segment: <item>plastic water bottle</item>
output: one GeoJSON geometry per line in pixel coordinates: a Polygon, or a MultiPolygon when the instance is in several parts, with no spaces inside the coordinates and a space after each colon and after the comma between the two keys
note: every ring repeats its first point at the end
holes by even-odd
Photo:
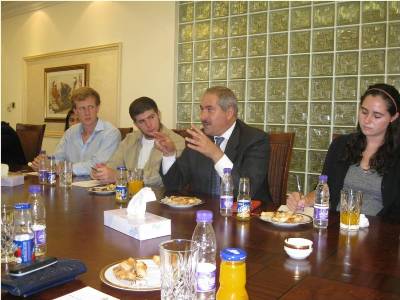
{"type": "Polygon", "coordinates": [[[56,163],[55,156],[48,156],[48,162],[47,179],[47,184],[50,185],[55,185],[56,183],[56,163]]]}
{"type": "Polygon", "coordinates": [[[213,216],[212,211],[204,210],[198,210],[196,216],[197,225],[193,233],[192,240],[198,244],[199,248],[198,263],[196,271],[196,300],[211,300],[215,299],[216,277],[216,237],[212,226],[213,216]]]}
{"type": "Polygon", "coordinates": [[[28,203],[17,203],[14,207],[14,238],[13,243],[16,250],[14,251],[15,259],[16,263],[29,263],[33,261],[35,257],[34,254],[34,234],[31,228],[32,219],[31,216],[31,205],[28,203]]]}
{"type": "Polygon", "coordinates": [[[315,191],[316,195],[314,206],[314,219],[313,223],[315,228],[327,228],[328,224],[329,206],[329,197],[330,199],[329,188],[327,182],[327,175],[319,175],[319,182],[315,191]]]}
{"type": "Polygon", "coordinates": [[[47,157],[46,152],[45,150],[41,150],[39,156],[40,158],[38,172],[39,184],[46,184],[47,180],[47,157]]]}
{"type": "Polygon", "coordinates": [[[34,247],[35,257],[41,256],[46,254],[47,245],[46,242],[46,209],[42,198],[40,192],[41,190],[39,185],[31,185],[29,188],[29,199],[31,204],[32,222],[32,228],[34,235],[34,247]]]}
{"type": "Polygon", "coordinates": [[[224,168],[224,173],[223,177],[221,181],[220,202],[220,212],[221,216],[227,217],[232,215],[233,197],[233,181],[231,175],[231,169],[229,168],[224,168]]]}
{"type": "Polygon", "coordinates": [[[116,202],[121,203],[126,203],[127,201],[127,174],[127,170],[124,166],[120,166],[118,167],[117,168],[117,173],[116,190],[115,188],[116,194],[116,202]]]}

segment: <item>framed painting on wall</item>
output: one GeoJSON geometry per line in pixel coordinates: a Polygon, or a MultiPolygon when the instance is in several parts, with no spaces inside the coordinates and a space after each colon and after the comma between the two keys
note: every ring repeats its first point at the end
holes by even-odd
{"type": "Polygon", "coordinates": [[[71,95],[74,90],[80,87],[89,85],[89,64],[80,64],[78,65],[74,65],[46,68],[44,69],[45,105],[45,122],[64,122],[65,119],[68,112],[72,107],[71,95]]]}

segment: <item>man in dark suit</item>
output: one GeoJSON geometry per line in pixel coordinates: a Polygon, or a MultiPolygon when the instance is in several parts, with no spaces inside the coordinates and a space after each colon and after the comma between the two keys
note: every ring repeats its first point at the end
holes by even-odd
{"type": "Polygon", "coordinates": [[[207,89],[202,97],[200,107],[200,118],[203,125],[203,130],[193,127],[187,130],[189,137],[186,138],[187,146],[179,158],[175,157],[175,146],[169,138],[161,134],[156,135],[156,146],[163,154],[162,164],[160,172],[164,185],[168,191],[179,191],[189,184],[194,193],[219,195],[219,183],[215,184],[216,173],[222,178],[224,168],[231,168],[234,185],[234,192],[236,197],[240,177],[250,177],[252,199],[258,199],[266,201],[271,199],[267,181],[267,174],[269,159],[269,145],[267,133],[249,126],[237,118],[237,98],[231,90],[225,87],[217,86],[207,89]],[[223,137],[222,143],[218,146],[216,141],[223,137]]]}

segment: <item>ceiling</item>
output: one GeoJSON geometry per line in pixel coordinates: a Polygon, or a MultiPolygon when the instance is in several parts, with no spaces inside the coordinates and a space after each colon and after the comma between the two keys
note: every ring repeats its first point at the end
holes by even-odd
{"type": "Polygon", "coordinates": [[[64,1],[1,1],[1,18],[3,19],[8,18],[22,14],[42,9],[42,8],[54,5],[65,3],[64,1]]]}

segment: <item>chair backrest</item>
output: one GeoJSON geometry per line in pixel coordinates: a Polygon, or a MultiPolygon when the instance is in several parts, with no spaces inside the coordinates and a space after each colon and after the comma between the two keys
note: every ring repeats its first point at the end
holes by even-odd
{"type": "Polygon", "coordinates": [[[27,162],[33,161],[35,157],[39,154],[41,149],[45,130],[46,124],[38,125],[27,124],[23,124],[17,123],[16,126],[16,131],[21,143],[24,153],[27,162]]]}
{"type": "Polygon", "coordinates": [[[285,204],[286,200],[287,185],[288,179],[290,162],[291,158],[293,145],[294,141],[295,133],[292,132],[288,133],[279,132],[269,133],[270,153],[268,173],[268,181],[273,203],[277,205],[285,204]]]}
{"type": "Polygon", "coordinates": [[[117,128],[120,130],[121,136],[121,141],[125,138],[127,134],[133,132],[133,128],[131,127],[127,127],[129,128],[117,128]]]}

